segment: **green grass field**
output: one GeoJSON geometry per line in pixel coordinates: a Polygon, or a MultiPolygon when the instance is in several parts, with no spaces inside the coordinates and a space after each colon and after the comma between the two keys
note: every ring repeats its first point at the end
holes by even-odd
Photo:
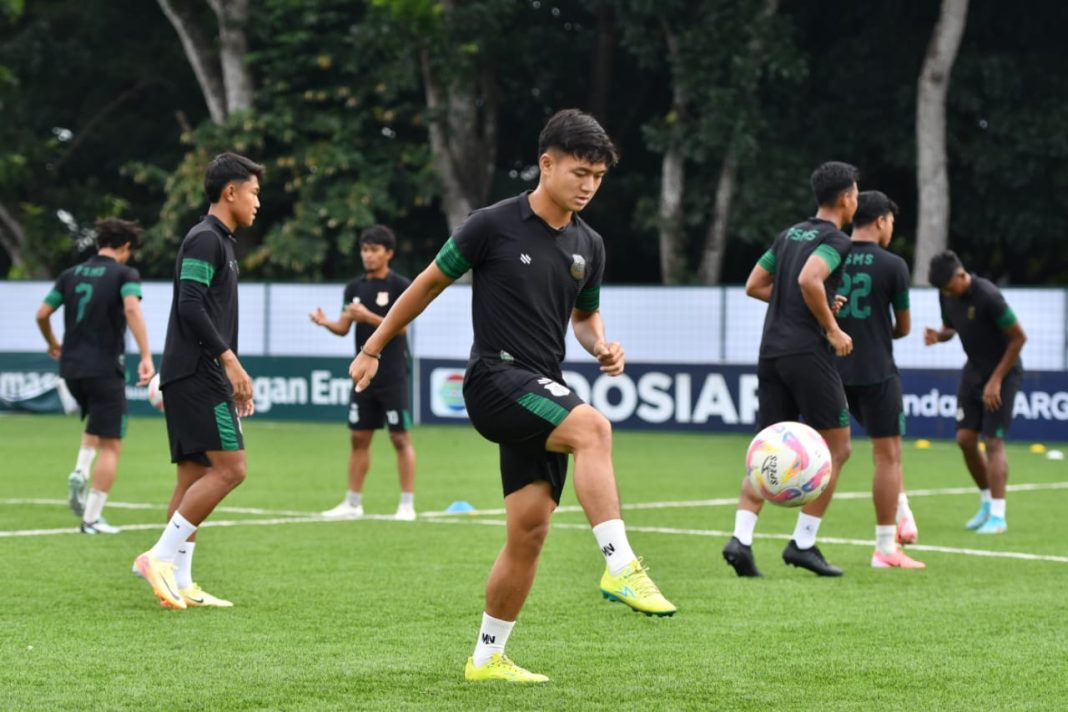
{"type": "MultiPolygon", "coordinates": [[[[906,475],[921,534],[911,553],[929,565],[925,572],[870,569],[874,521],[870,495],[870,447],[859,440],[820,533],[821,550],[847,573],[840,579],[822,579],[782,564],[779,554],[793,528],[795,511],[765,507],[754,548],[764,579],[738,580],[719,554],[731,529],[746,437],[616,433],[616,464],[631,541],[680,613],[669,619],[646,618],[602,599],[596,586],[604,563],[569,485],[547,543],[537,581],[507,649],[516,662],[553,678],[543,686],[472,685],[461,677],[481,619],[484,579],[504,539],[496,450],[466,427],[420,427],[413,432],[419,458],[416,504],[422,517],[412,524],[376,519],[327,523],[307,515],[341,500],[348,444],[345,426],[245,421],[250,477],[213,516],[200,535],[193,573],[206,590],[235,601],[235,609],[171,611],[160,608],[147,586],[129,572],[132,559],[156,540],[173,482],[162,417],[133,419],[106,517],[127,529],[113,537],[77,535],[64,499],[79,435],[78,420],[55,416],[0,417],[0,568],[7,586],[0,614],[0,710],[162,709],[712,709],[883,710],[1064,709],[1068,702],[1068,516],[1068,466],[1029,452],[1025,443],[1010,447],[1011,477],[1007,535],[983,538],[962,529],[978,503],[953,443],[940,442],[923,451],[906,442],[906,475]],[[432,516],[455,500],[468,500],[484,512],[475,516],[432,516]]],[[[379,436],[364,500],[369,514],[391,515],[397,501],[396,474],[387,438],[379,436]]]]}

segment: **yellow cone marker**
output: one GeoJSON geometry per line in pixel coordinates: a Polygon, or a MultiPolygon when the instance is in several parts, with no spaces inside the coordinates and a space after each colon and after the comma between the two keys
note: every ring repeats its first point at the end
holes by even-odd
{"type": "Polygon", "coordinates": [[[1033,443],[1029,449],[1031,453],[1042,454],[1046,452],[1046,448],[1044,444],[1038,443],[1033,443]]]}
{"type": "Polygon", "coordinates": [[[919,449],[929,449],[931,446],[931,442],[926,439],[918,439],[914,445],[919,449]]]}

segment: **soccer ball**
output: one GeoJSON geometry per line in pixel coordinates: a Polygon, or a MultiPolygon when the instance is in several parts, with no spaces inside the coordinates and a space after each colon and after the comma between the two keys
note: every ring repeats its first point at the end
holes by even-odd
{"type": "Polygon", "coordinates": [[[746,460],[747,477],[753,489],[769,502],[790,507],[801,506],[819,497],[826,490],[831,478],[831,457],[828,447],[819,433],[809,426],[798,422],[782,422],[766,427],[752,440],[747,451],[746,460]]]}
{"type": "Polygon", "coordinates": [[[163,394],[160,388],[160,378],[158,372],[150,380],[147,386],[147,400],[152,407],[162,412],[164,409],[163,394]]]}

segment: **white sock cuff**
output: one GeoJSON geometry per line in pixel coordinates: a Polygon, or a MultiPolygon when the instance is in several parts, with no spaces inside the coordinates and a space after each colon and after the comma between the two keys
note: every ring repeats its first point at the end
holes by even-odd
{"type": "Polygon", "coordinates": [[[992,495],[991,491],[988,487],[987,489],[981,489],[980,492],[981,502],[987,503],[992,501],[992,495]]]}
{"type": "Polygon", "coordinates": [[[991,508],[990,515],[996,517],[1005,518],[1006,514],[1006,509],[1007,503],[1005,498],[992,498],[991,503],[991,508]]]}
{"type": "Polygon", "coordinates": [[[793,536],[795,543],[799,549],[807,549],[812,548],[815,544],[818,531],[822,519],[799,512],[794,534],[793,536]]]}
{"type": "Polygon", "coordinates": [[[759,515],[757,513],[743,509],[737,509],[735,517],[735,525],[733,534],[743,545],[750,546],[752,545],[756,523],[759,515]]]}

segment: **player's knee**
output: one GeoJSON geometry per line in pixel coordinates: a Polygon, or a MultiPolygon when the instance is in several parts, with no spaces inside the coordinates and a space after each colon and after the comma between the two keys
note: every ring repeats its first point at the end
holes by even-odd
{"type": "Polygon", "coordinates": [[[517,554],[525,558],[537,558],[542,550],[549,531],[549,521],[543,522],[533,522],[518,528],[514,536],[510,537],[509,544],[517,554]]]}
{"type": "Polygon", "coordinates": [[[411,440],[407,432],[390,432],[390,440],[395,450],[400,451],[404,450],[411,446],[411,440]]]}
{"type": "Polygon", "coordinates": [[[580,432],[576,449],[610,449],[612,441],[612,430],[610,421],[598,411],[591,407],[582,409],[581,415],[582,419],[580,432]]]}
{"type": "Polygon", "coordinates": [[[242,460],[241,462],[233,463],[219,469],[220,475],[230,489],[236,488],[245,480],[247,472],[247,464],[242,460]]]}
{"type": "Polygon", "coordinates": [[[852,453],[852,448],[851,441],[848,440],[838,443],[829,448],[831,453],[832,462],[837,466],[836,469],[840,469],[850,457],[852,453]]]}
{"type": "Polygon", "coordinates": [[[978,444],[978,433],[975,431],[960,429],[956,431],[956,442],[961,449],[970,450],[977,448],[978,444]]]}

